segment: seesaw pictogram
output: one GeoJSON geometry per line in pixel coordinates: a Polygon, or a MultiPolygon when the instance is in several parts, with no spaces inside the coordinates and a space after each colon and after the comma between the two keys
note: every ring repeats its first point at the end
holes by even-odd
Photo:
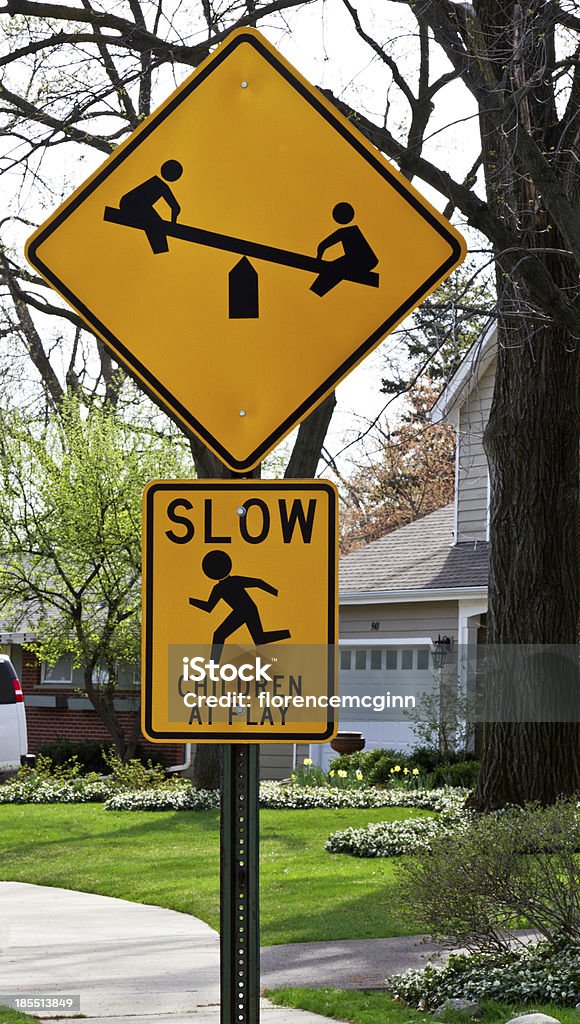
{"type": "Polygon", "coordinates": [[[237,254],[242,256],[230,272],[228,278],[230,319],[259,318],[258,274],[249,259],[261,260],[314,274],[315,278],[309,289],[322,298],[342,282],[346,281],[378,288],[379,276],[374,270],[378,263],[378,259],[360,228],[352,222],[356,213],[349,202],[337,202],[332,211],[333,220],[341,226],[322,240],[313,256],[184,224],[176,221],[182,209],[168,184],[182,177],[183,166],[177,160],[167,160],[162,164],[159,175],[155,175],[135,187],[121,197],[118,208],[107,206],[104,212],[105,221],[144,232],[154,255],[169,252],[168,237],[237,254]],[[155,208],[155,204],[163,198],[171,210],[171,220],[164,220],[155,208]],[[323,259],[324,252],[337,245],[342,245],[343,254],[334,259],[323,259]]]}

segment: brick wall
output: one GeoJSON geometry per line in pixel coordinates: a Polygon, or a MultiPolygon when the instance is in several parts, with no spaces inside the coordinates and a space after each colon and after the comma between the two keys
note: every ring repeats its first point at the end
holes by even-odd
{"type": "MultiPolygon", "coordinates": [[[[26,706],[26,711],[29,753],[36,753],[42,745],[64,737],[76,743],[87,739],[111,743],[111,738],[105,727],[92,708],[84,710],[72,710],[65,706],[43,708],[26,706]]],[[[23,651],[21,678],[24,695],[39,694],[47,696],[55,696],[64,703],[73,694],[61,687],[40,686],[40,665],[33,652],[23,651]]],[[[180,744],[153,744],[140,735],[139,742],[145,754],[159,758],[168,766],[182,763],[184,759],[184,747],[180,744]]],[[[135,713],[119,711],[117,715],[125,736],[129,736],[135,720],[135,713]]]]}
{"type": "Polygon", "coordinates": [[[36,686],[40,685],[40,677],[41,667],[35,655],[31,651],[22,650],[22,660],[21,681],[23,692],[28,693],[32,692],[36,686]]]}

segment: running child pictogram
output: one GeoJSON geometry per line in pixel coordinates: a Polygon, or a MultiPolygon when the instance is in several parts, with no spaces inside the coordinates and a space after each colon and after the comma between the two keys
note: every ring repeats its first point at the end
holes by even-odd
{"type": "Polygon", "coordinates": [[[257,605],[247,592],[251,588],[260,589],[274,596],[278,596],[278,590],[262,579],[244,576],[231,575],[232,561],[229,555],[221,550],[214,550],[205,555],[202,562],[202,570],[209,579],[218,581],[213,588],[207,600],[190,597],[189,604],[209,614],[222,599],[232,610],[213,633],[210,659],[219,664],[226,639],[242,626],[246,626],[255,645],[258,646],[291,638],[289,629],[264,630],[257,605]]]}

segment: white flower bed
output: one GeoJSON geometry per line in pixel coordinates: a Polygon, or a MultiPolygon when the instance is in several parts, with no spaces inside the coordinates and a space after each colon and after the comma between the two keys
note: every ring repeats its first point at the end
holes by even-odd
{"type": "Polygon", "coordinates": [[[354,789],[344,788],[287,786],[274,782],[262,782],[260,788],[260,804],[262,808],[281,809],[341,808],[417,807],[438,812],[455,812],[462,807],[468,794],[464,790],[447,787],[439,789],[429,790],[394,788],[374,788],[354,789]]]}
{"type": "Polygon", "coordinates": [[[449,823],[445,827],[437,818],[421,818],[401,821],[372,823],[363,828],[351,828],[333,833],[325,843],[325,848],[329,853],[346,854],[363,858],[388,857],[430,851],[431,841],[449,830],[449,823]]]}
{"type": "MultiPolygon", "coordinates": [[[[160,811],[205,810],[219,807],[219,794],[215,791],[198,790],[182,780],[177,780],[151,788],[135,790],[121,790],[106,778],[95,781],[78,777],[70,780],[55,779],[15,780],[0,786],[0,803],[34,803],[38,804],[104,802],[107,810],[141,810],[160,811]]],[[[457,813],[466,800],[466,791],[448,787],[431,791],[397,788],[364,788],[304,787],[267,781],[260,784],[260,806],[265,809],[312,809],[404,807],[416,807],[449,814],[457,813]]]]}
{"type": "Polygon", "coordinates": [[[387,979],[388,990],[404,999],[414,1007],[436,1007],[449,998],[461,998],[469,1000],[499,999],[503,1002],[543,1003],[554,1002],[560,1005],[575,1005],[580,999],[580,943],[575,943],[556,949],[545,942],[502,956],[490,954],[453,955],[444,967],[430,965],[422,970],[411,970],[387,979]]]}
{"type": "Polygon", "coordinates": [[[110,797],[105,804],[105,810],[112,811],[156,811],[207,810],[219,808],[220,804],[220,796],[218,791],[204,790],[198,790],[192,787],[166,788],[161,787],[154,789],[119,792],[110,797]]]}
{"type": "MultiPolygon", "coordinates": [[[[427,791],[392,789],[338,789],[323,787],[301,787],[265,781],[260,784],[260,805],[262,809],[365,808],[405,806],[410,807],[420,807],[450,814],[456,813],[466,800],[465,790],[446,789],[427,791]]],[[[122,792],[113,795],[105,804],[105,810],[153,810],[157,811],[198,810],[210,809],[219,806],[219,794],[214,791],[198,791],[190,787],[175,789],[159,787],[155,789],[122,792]]]]}
{"type": "Polygon", "coordinates": [[[12,781],[0,786],[0,804],[25,804],[32,803],[41,804],[103,802],[110,794],[110,787],[104,780],[94,781],[86,781],[80,777],[72,780],[42,780],[33,784],[28,781],[12,781]]]}

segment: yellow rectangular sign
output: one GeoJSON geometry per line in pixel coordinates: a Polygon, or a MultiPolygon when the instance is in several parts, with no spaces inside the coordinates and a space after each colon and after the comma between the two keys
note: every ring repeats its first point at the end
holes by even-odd
{"type": "Polygon", "coordinates": [[[143,566],[143,733],[154,742],[323,742],[333,737],[336,727],[337,575],[337,497],[334,485],[325,481],[212,480],[208,481],[153,481],[144,493],[143,566]]]}

